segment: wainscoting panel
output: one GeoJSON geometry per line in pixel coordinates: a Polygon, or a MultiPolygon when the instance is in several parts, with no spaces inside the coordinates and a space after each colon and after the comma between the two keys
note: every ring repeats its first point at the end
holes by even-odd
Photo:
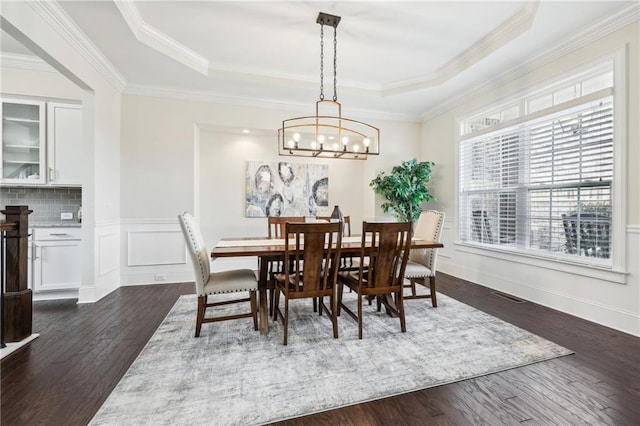
{"type": "Polygon", "coordinates": [[[127,266],[144,266],[161,265],[182,264],[186,264],[186,248],[181,231],[163,230],[146,230],[144,231],[129,231],[127,235],[127,266]]]}
{"type": "Polygon", "coordinates": [[[177,217],[173,219],[145,219],[123,220],[121,224],[121,248],[122,252],[121,273],[121,285],[157,284],[193,281],[193,272],[187,257],[187,251],[177,217]]]}

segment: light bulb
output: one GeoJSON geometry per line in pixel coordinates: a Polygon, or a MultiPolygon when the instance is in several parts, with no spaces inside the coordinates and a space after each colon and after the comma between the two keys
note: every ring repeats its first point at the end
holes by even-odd
{"type": "Polygon", "coordinates": [[[332,146],[334,151],[337,150],[338,150],[339,145],[337,143],[333,143],[333,145],[332,146]]]}
{"type": "Polygon", "coordinates": [[[288,143],[287,142],[289,148],[293,148],[295,144],[293,140],[289,140],[288,143]]]}
{"type": "Polygon", "coordinates": [[[354,144],[352,148],[355,153],[357,153],[358,152],[360,147],[358,146],[360,145],[354,144]]]}
{"type": "Polygon", "coordinates": [[[342,143],[343,145],[347,145],[349,141],[349,138],[347,136],[343,136],[345,137],[342,137],[342,143]]]}
{"type": "Polygon", "coordinates": [[[293,135],[293,139],[295,142],[299,142],[300,140],[300,134],[298,133],[294,133],[293,135]]]}
{"type": "Polygon", "coordinates": [[[317,146],[317,143],[314,141],[313,141],[310,143],[311,149],[315,150],[317,146]]]}
{"type": "Polygon", "coordinates": [[[325,136],[323,135],[319,135],[317,139],[320,144],[324,143],[325,139],[325,136]]]}
{"type": "Polygon", "coordinates": [[[364,138],[363,141],[363,145],[366,147],[368,147],[370,143],[370,139],[368,138],[364,138]]]}

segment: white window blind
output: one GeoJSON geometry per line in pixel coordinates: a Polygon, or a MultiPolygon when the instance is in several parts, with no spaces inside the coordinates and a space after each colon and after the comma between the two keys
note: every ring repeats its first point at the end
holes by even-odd
{"type": "Polygon", "coordinates": [[[536,114],[536,118],[529,121],[525,117],[512,126],[503,127],[493,132],[462,140],[460,146],[459,239],[464,242],[471,242],[559,256],[583,256],[611,259],[611,211],[613,171],[613,96],[605,96],[598,99],[591,98],[583,103],[578,98],[567,103],[567,108],[558,105],[536,114]]]}

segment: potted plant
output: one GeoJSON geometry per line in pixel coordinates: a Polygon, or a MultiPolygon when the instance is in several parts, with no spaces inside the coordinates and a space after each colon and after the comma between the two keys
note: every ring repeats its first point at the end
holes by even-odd
{"type": "Polygon", "coordinates": [[[418,219],[422,211],[422,203],[434,199],[429,191],[428,184],[431,177],[431,169],[434,163],[430,162],[418,162],[415,158],[411,160],[403,162],[398,166],[394,166],[388,175],[383,172],[379,173],[370,183],[375,192],[385,198],[386,202],[381,205],[383,211],[387,213],[391,210],[394,216],[401,222],[414,221],[418,219]]]}

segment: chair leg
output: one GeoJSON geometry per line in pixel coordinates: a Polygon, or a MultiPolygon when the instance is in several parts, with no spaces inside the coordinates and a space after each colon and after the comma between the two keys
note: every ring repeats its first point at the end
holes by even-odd
{"type": "MultiPolygon", "coordinates": [[[[324,300],[324,297],[321,297],[317,298],[317,307],[319,312],[319,316],[322,316],[323,308],[322,308],[324,300]]],[[[316,303],[316,298],[314,298],[314,306],[316,303]]],[[[315,313],[315,310],[314,311],[315,313]]]]}
{"type": "Polygon", "coordinates": [[[258,330],[257,307],[257,298],[256,294],[257,292],[258,291],[254,290],[250,292],[250,299],[251,309],[254,325],[254,330],[258,330]]]}
{"type": "MultiPolygon", "coordinates": [[[[317,298],[313,298],[313,312],[317,312],[318,307],[318,303],[317,298]]],[[[321,314],[321,310],[320,308],[320,312],[321,314]]]]}
{"type": "Polygon", "coordinates": [[[283,344],[287,346],[288,340],[288,321],[289,311],[288,307],[289,301],[288,297],[285,296],[285,303],[284,324],[284,340],[283,344]]]}
{"type": "Polygon", "coordinates": [[[406,326],[405,315],[403,299],[402,293],[402,289],[401,289],[397,296],[397,305],[399,317],[400,317],[401,329],[402,332],[406,332],[406,326]]]}
{"type": "Polygon", "coordinates": [[[359,291],[358,294],[358,333],[359,339],[363,339],[362,326],[362,296],[359,291]]]}
{"type": "Polygon", "coordinates": [[[274,299],[272,308],[273,312],[272,311],[274,321],[277,321],[278,317],[279,301],[280,292],[277,286],[273,289],[274,295],[274,299]]]}
{"type": "Polygon", "coordinates": [[[437,307],[437,303],[436,288],[435,276],[432,276],[429,278],[430,282],[430,288],[432,304],[433,307],[437,307]]]}
{"type": "Polygon", "coordinates": [[[335,292],[330,296],[331,310],[331,314],[333,326],[333,332],[334,338],[338,338],[338,333],[337,314],[335,307],[334,309],[335,303],[335,296],[336,298],[335,292]]]}
{"type": "Polygon", "coordinates": [[[195,337],[199,337],[200,335],[201,327],[203,320],[205,311],[206,297],[207,296],[199,295],[198,298],[197,316],[195,333],[195,337]]]}
{"type": "Polygon", "coordinates": [[[342,303],[343,295],[344,284],[340,283],[338,283],[338,291],[337,312],[337,316],[340,316],[341,312],[342,303]]]}
{"type": "Polygon", "coordinates": [[[412,296],[415,296],[416,294],[416,280],[414,279],[410,279],[411,291],[412,296]]]}

